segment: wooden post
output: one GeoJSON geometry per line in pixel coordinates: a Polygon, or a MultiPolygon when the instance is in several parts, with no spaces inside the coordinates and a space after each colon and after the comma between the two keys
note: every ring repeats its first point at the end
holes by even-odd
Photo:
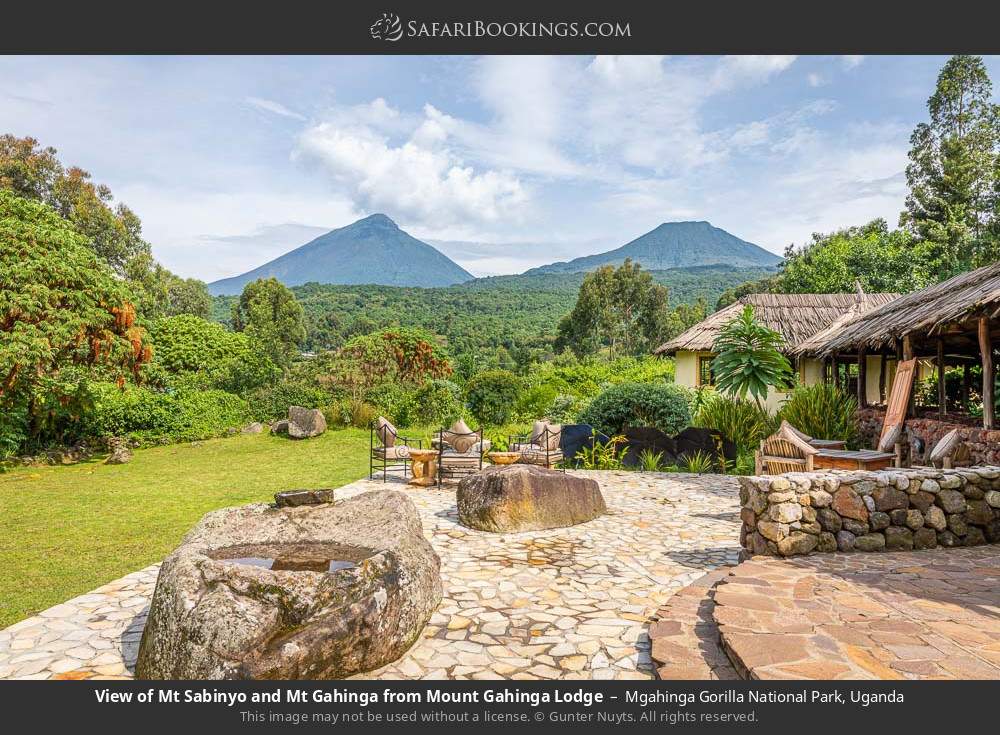
{"type": "Polygon", "coordinates": [[[983,316],[978,319],[978,338],[982,362],[983,384],[982,396],[983,400],[983,423],[984,429],[990,430],[995,428],[994,381],[994,369],[989,317],[983,316]]]}
{"type": "Polygon", "coordinates": [[[883,349],[880,359],[879,390],[879,400],[880,404],[885,404],[886,400],[886,384],[887,362],[887,354],[883,349]]]}
{"type": "Polygon", "coordinates": [[[858,370],[857,397],[859,408],[864,408],[868,406],[867,395],[867,377],[866,373],[867,367],[866,363],[867,359],[866,348],[860,347],[858,355],[858,370]]]}
{"type": "Polygon", "coordinates": [[[946,381],[945,376],[945,350],[943,338],[938,338],[937,343],[937,363],[938,395],[939,415],[943,418],[946,413],[947,409],[946,381]]]}

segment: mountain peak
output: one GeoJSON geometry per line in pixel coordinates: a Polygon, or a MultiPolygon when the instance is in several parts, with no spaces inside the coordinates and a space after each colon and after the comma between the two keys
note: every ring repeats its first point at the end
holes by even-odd
{"type": "Polygon", "coordinates": [[[376,213],[343,227],[328,232],[247,273],[209,284],[210,294],[239,294],[246,284],[258,278],[274,277],[289,287],[310,282],[337,284],[368,284],[429,287],[446,286],[470,280],[474,277],[432,246],[413,237],[400,228],[386,214],[376,213]]]}
{"type": "Polygon", "coordinates": [[[662,270],[681,267],[712,265],[729,265],[743,267],[775,265],[781,261],[780,257],[712,225],[706,221],[663,222],[650,231],[614,250],[582,257],[563,263],[555,263],[528,271],[528,273],[549,272],[581,272],[593,270],[604,265],[620,265],[627,257],[649,270],[662,270]]]}

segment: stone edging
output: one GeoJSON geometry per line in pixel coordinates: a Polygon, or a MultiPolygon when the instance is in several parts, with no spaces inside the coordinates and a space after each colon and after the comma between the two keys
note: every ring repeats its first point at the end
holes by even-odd
{"type": "Polygon", "coordinates": [[[1000,467],[979,467],[949,470],[921,469],[869,471],[829,471],[739,478],[742,525],[740,543],[752,555],[791,556],[816,552],[905,550],[968,546],[1000,541],[1000,467]]]}

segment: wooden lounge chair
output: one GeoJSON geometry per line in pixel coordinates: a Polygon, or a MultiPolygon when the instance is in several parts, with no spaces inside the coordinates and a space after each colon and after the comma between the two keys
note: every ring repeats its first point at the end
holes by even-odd
{"type": "Polygon", "coordinates": [[[547,421],[541,420],[535,422],[531,433],[527,435],[509,437],[508,444],[511,452],[520,452],[520,463],[540,465],[550,470],[563,460],[564,456],[560,446],[562,437],[562,426],[558,424],[551,424],[547,421]]]}
{"type": "Polygon", "coordinates": [[[787,422],[783,422],[778,431],[761,442],[759,450],[755,454],[755,473],[759,475],[768,474],[772,475],[790,472],[800,472],[813,471],[815,455],[821,450],[811,445],[799,436],[787,422]]]}
{"type": "Polygon", "coordinates": [[[819,449],[846,449],[846,441],[830,439],[819,439],[813,438],[802,432],[787,422],[787,420],[782,420],[782,427],[788,427],[788,429],[805,442],[819,449]]]}

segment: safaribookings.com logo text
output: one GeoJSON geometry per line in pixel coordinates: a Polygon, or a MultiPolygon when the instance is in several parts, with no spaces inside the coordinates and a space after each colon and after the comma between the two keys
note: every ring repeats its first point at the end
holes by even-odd
{"type": "Polygon", "coordinates": [[[395,13],[385,13],[369,28],[373,40],[396,41],[403,37],[412,38],[572,38],[581,37],[596,38],[631,37],[630,23],[623,21],[522,21],[500,22],[476,20],[468,21],[431,21],[409,20],[404,23],[395,13]]]}

